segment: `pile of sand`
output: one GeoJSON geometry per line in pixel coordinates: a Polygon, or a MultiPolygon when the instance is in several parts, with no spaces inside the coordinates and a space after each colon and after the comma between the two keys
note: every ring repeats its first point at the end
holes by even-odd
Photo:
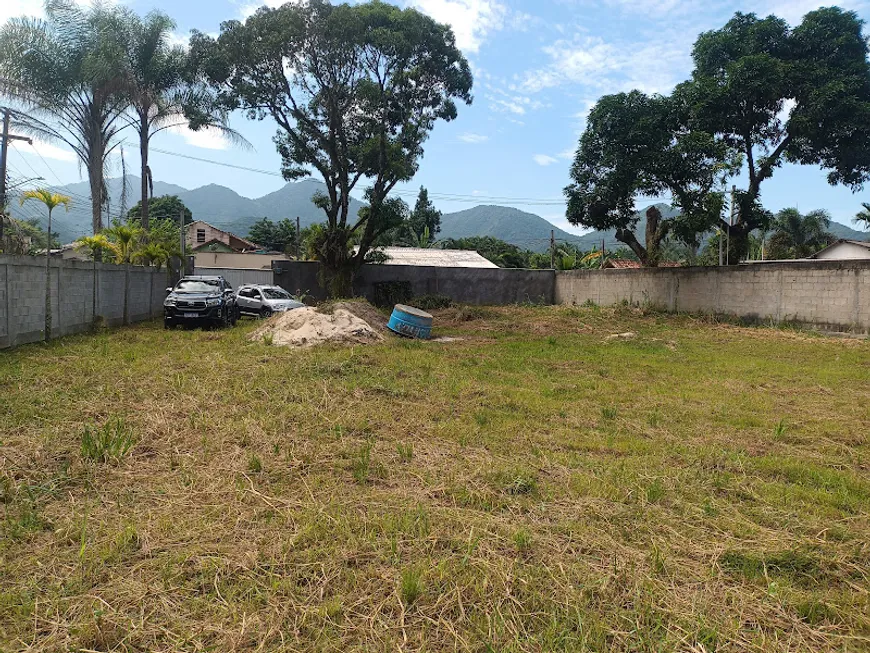
{"type": "Polygon", "coordinates": [[[323,343],[366,344],[383,340],[382,335],[367,322],[343,306],[333,306],[330,315],[309,307],[300,308],[277,314],[268,320],[248,336],[248,340],[261,342],[270,338],[273,345],[300,347],[308,347],[323,343]]]}

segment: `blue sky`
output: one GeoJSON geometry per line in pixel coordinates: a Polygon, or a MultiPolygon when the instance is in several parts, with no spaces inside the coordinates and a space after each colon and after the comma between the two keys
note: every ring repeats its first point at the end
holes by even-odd
{"type": "MultiPolygon", "coordinates": [[[[560,193],[567,182],[570,160],[589,109],[601,95],[636,88],[649,92],[668,92],[691,72],[690,47],[700,31],[721,27],[737,10],[779,15],[795,25],[806,12],[824,4],[813,0],[764,0],[732,2],[705,0],[394,0],[398,5],[413,6],[452,26],[475,74],[473,106],[460,108],[458,120],[436,126],[416,178],[402,189],[411,195],[421,183],[429,188],[441,210],[451,212],[482,203],[510,204],[543,216],[558,226],[580,233],[566,223],[560,193]],[[464,200],[452,200],[442,195],[462,195],[464,200]],[[493,202],[492,197],[515,199],[493,202]]],[[[763,186],[763,201],[770,210],[797,205],[802,211],[826,207],[839,222],[849,224],[861,201],[870,202],[870,189],[856,195],[844,188],[831,188],[819,169],[786,166],[763,186]]],[[[256,148],[250,152],[234,149],[211,134],[165,133],[154,139],[155,148],[276,172],[280,163],[271,141],[275,128],[269,120],[254,123],[238,115],[232,123],[256,148]]],[[[154,153],[151,160],[155,178],[190,188],[212,183],[228,186],[244,196],[257,197],[280,188],[281,178],[235,170],[154,153]]],[[[157,7],[177,20],[180,39],[193,28],[218,33],[220,21],[243,17],[259,4],[244,0],[126,0],[141,14],[157,7]]],[[[26,145],[18,144],[9,158],[13,174],[44,176],[51,185],[84,179],[71,154],[55,146],[37,145],[41,158],[26,145]]],[[[40,0],[1,0],[0,22],[13,15],[40,13],[40,0]]],[[[854,10],[870,21],[870,0],[842,0],[838,5],[854,10]]],[[[126,161],[135,170],[137,153],[131,135],[126,161]]]]}

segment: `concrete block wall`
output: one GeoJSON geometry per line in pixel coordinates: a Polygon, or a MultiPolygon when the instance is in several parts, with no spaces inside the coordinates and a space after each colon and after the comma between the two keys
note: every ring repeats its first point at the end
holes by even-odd
{"type": "MultiPolygon", "coordinates": [[[[162,305],[167,284],[165,270],[131,266],[129,273],[129,285],[125,281],[127,274],[123,266],[119,266],[71,260],[52,259],[50,273],[50,292],[52,312],[52,338],[84,331],[92,327],[95,312],[111,325],[123,325],[125,292],[127,297],[130,322],[135,322],[159,317],[162,313],[162,305]]],[[[45,315],[45,258],[18,256],[0,256],[0,349],[44,339],[45,315]]]]}
{"type": "Polygon", "coordinates": [[[639,305],[647,304],[674,311],[734,316],[752,321],[796,322],[828,330],[870,333],[870,261],[820,261],[810,262],[782,262],[723,267],[677,268],[559,272],[555,281],[555,302],[562,304],[580,304],[590,301],[600,305],[612,305],[625,301],[639,305]]]}
{"type": "MultiPolygon", "coordinates": [[[[374,296],[375,284],[387,282],[409,282],[413,295],[439,294],[445,295],[460,303],[499,305],[526,302],[550,304],[554,303],[555,273],[551,270],[497,269],[475,268],[452,268],[390,265],[364,265],[358,275],[354,287],[354,294],[372,300],[374,296]]],[[[273,261],[274,283],[293,293],[302,292],[318,300],[326,299],[328,293],[319,283],[320,264],[315,262],[297,262],[273,261]]]]}

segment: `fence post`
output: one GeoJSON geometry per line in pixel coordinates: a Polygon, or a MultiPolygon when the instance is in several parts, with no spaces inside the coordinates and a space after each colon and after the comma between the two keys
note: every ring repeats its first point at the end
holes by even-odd
{"type": "Polygon", "coordinates": [[[6,304],[6,322],[7,344],[8,347],[13,347],[15,343],[15,339],[12,330],[11,309],[12,311],[11,290],[11,286],[9,277],[10,273],[10,267],[7,262],[4,266],[5,268],[5,282],[6,304]]]}

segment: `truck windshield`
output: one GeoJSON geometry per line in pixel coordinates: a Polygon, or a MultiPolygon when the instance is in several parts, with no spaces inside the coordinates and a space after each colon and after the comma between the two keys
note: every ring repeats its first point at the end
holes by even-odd
{"type": "Polygon", "coordinates": [[[207,293],[219,291],[220,285],[217,280],[182,279],[175,288],[175,292],[207,293]]]}

